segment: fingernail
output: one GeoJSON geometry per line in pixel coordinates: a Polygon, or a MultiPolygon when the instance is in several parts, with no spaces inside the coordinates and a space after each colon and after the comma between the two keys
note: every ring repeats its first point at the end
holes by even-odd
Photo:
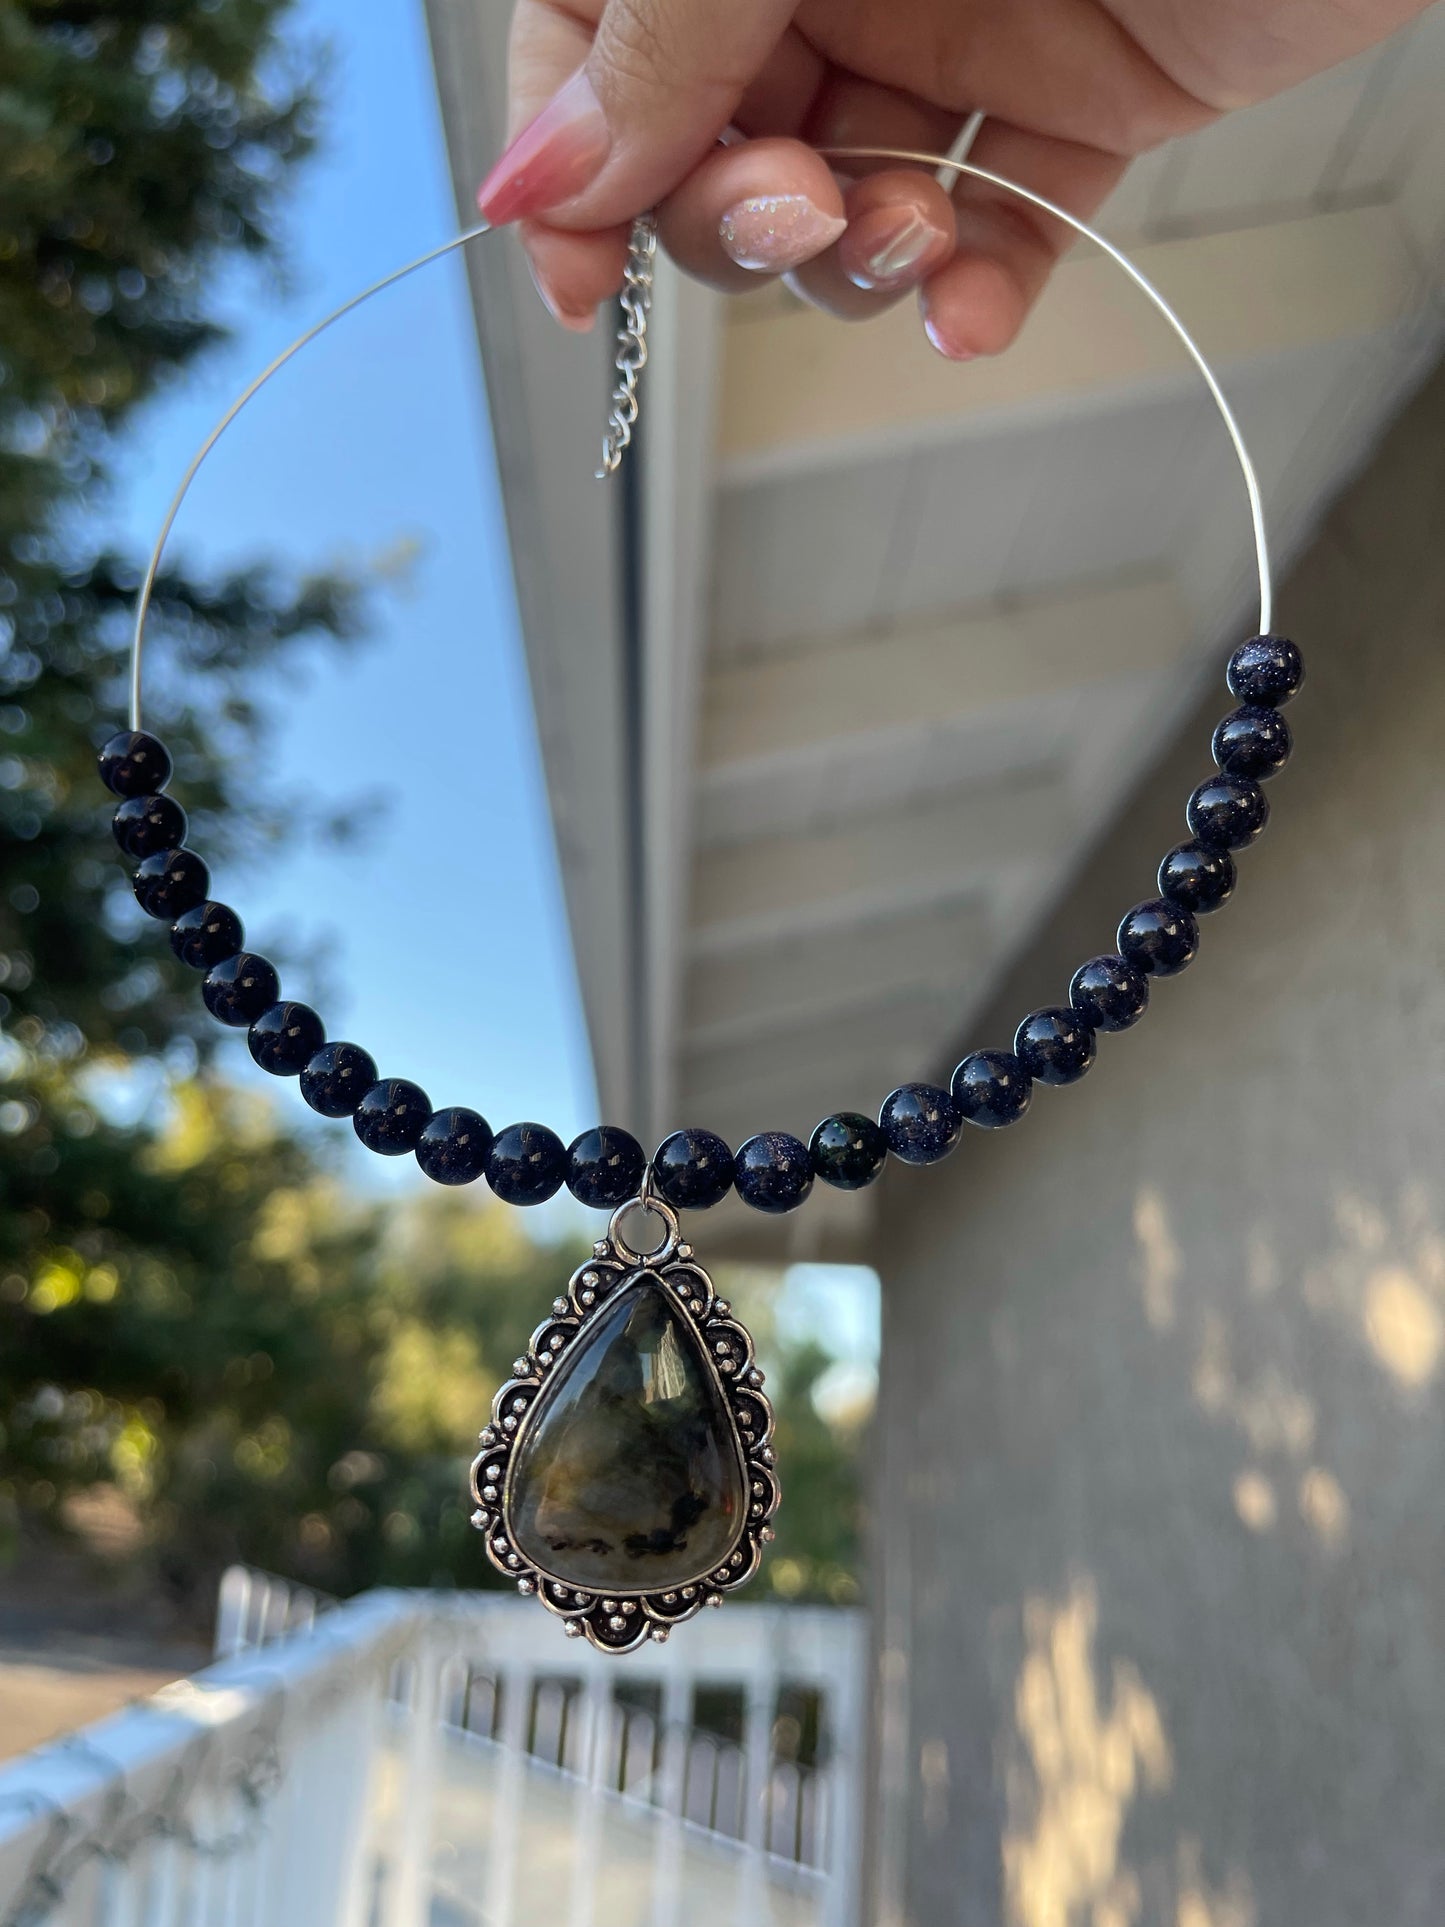
{"type": "Polygon", "coordinates": [[[594,310],[572,308],[564,305],[530,257],[528,264],[534,286],[540,298],[550,314],[564,328],[579,335],[589,333],[594,327],[596,316],[594,310]]]}
{"type": "Polygon", "coordinates": [[[611,138],[602,109],[585,70],[580,68],[533,120],[514,138],[477,190],[477,205],[484,219],[497,226],[548,210],[580,193],[599,173],[610,150],[611,138]]]}
{"type": "Polygon", "coordinates": [[[840,237],[848,223],[840,216],[829,215],[804,195],[752,196],[724,212],[717,231],[724,250],[739,266],[753,270],[780,272],[802,265],[840,237]]]}
{"type": "Polygon", "coordinates": [[[840,261],[850,281],[867,291],[895,288],[914,278],[931,253],[944,254],[948,240],[915,209],[902,210],[878,208],[854,221],[840,245],[840,261]]]}
{"type": "Polygon", "coordinates": [[[978,357],[978,351],[963,343],[939,322],[925,303],[922,316],[924,330],[929,342],[941,354],[954,362],[966,362],[978,357]]]}

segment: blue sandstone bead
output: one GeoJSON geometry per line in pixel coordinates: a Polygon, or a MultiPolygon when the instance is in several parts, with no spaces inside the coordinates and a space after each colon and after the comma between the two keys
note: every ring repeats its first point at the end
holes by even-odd
{"type": "Polygon", "coordinates": [[[162,849],[142,860],[133,876],[134,893],[142,909],[151,917],[170,922],[207,899],[210,873],[202,859],[188,849],[162,849]]]}
{"type": "Polygon", "coordinates": [[[568,1148],[567,1187],[581,1204],[596,1209],[615,1209],[638,1194],[645,1166],[645,1156],[638,1141],[623,1129],[604,1125],[580,1134],[568,1148]]]}
{"type": "Polygon", "coordinates": [[[1256,839],[1266,825],[1269,813],[1268,801],[1259,785],[1249,779],[1221,774],[1200,784],[1190,797],[1186,813],[1191,834],[1200,842],[1210,847],[1231,850],[1239,849],[1256,839]]]}
{"type": "Polygon", "coordinates": [[[234,1027],[248,1026],[279,998],[279,977],[273,965],[263,957],[243,950],[211,967],[202,985],[202,998],[211,1014],[221,1022],[234,1027]]]}
{"type": "Polygon", "coordinates": [[[1286,720],[1274,709],[1260,705],[1244,705],[1224,717],[1216,727],[1212,740],[1212,753],[1219,768],[1227,774],[1262,781],[1276,774],[1285,766],[1292,749],[1292,733],[1286,720]]]}
{"type": "Polygon", "coordinates": [[[541,1203],[552,1197],[563,1184],[567,1171],[567,1152],[560,1139],[549,1128],[529,1121],[507,1127],[495,1136],[486,1164],[486,1179],[494,1194],[507,1203],[523,1206],[541,1203]]]}
{"type": "Polygon", "coordinates": [[[1000,1128],[1019,1120],[1029,1107],[1032,1092],[1030,1076],[1013,1053],[995,1050],[980,1050],[970,1054],[955,1068],[951,1083],[951,1094],[963,1120],[982,1128],[1000,1128]]]}
{"type": "Polygon", "coordinates": [[[911,1165],[927,1165],[938,1161],[957,1148],[963,1123],[950,1092],[915,1082],[896,1088],[883,1103],[878,1121],[892,1155],[911,1165]]]}
{"type": "Polygon", "coordinates": [[[707,1209],[719,1202],[733,1185],[734,1157],[725,1140],[708,1130],[693,1128],[674,1132],[661,1143],[653,1157],[654,1182],[660,1195],[676,1209],[707,1209]]]}
{"type": "Polygon", "coordinates": [[[1167,899],[1155,899],[1136,905],[1121,922],[1117,937],[1120,953],[1140,971],[1152,976],[1171,976],[1185,969],[1198,951],[1198,930],[1192,914],[1167,899]]]}
{"type": "Polygon", "coordinates": [[[1300,651],[1287,637],[1266,634],[1253,637],[1240,645],[1230,658],[1226,677],[1231,693],[1242,702],[1277,707],[1287,703],[1298,691],[1304,679],[1304,666],[1300,651]]]}
{"type": "Polygon", "coordinates": [[[1093,1029],[1114,1032],[1125,1030],[1137,1022],[1147,1008],[1149,993],[1146,976],[1122,956],[1110,953],[1087,960],[1075,973],[1069,988],[1069,1003],[1093,1029]]]}
{"type": "Polygon", "coordinates": [[[396,1156],[414,1151],[431,1114],[430,1100],[422,1089],[406,1079],[390,1078],[376,1081],[363,1095],[353,1114],[353,1127],[358,1138],[367,1148],[381,1155],[396,1156]]]}
{"type": "Polygon", "coordinates": [[[349,1117],[354,1114],[366,1093],[377,1081],[376,1065],[370,1054],[352,1042],[338,1041],[325,1044],[307,1063],[300,1076],[300,1093],[312,1109],[329,1118],[349,1117]]]}
{"type": "Polygon", "coordinates": [[[265,1010],[253,1022],[247,1035],[251,1056],[262,1069],[279,1076],[299,1076],[325,1042],[324,1024],[318,1014],[308,1004],[292,1001],[278,1001],[265,1010]]]}
{"type": "Polygon", "coordinates": [[[1227,851],[1209,848],[1197,841],[1176,846],[1162,861],[1157,875],[1160,895],[1196,915],[1209,912],[1222,906],[1232,893],[1236,882],[1236,866],[1227,851]]]}
{"type": "Polygon", "coordinates": [[[1069,1085],[1082,1077],[1094,1062],[1097,1048],[1093,1029],[1074,1008],[1046,1007],[1030,1013],[1019,1026],[1014,1038],[1014,1053],[1027,1075],[1036,1081],[1055,1086],[1069,1085]]]}
{"type": "Polygon", "coordinates": [[[243,948],[244,934],[241,919],[230,907],[221,903],[208,900],[181,915],[173,924],[170,936],[172,951],[181,962],[194,969],[207,969],[235,955],[243,948]]]}
{"type": "Polygon", "coordinates": [[[735,1185],[741,1199],[754,1209],[777,1215],[793,1210],[804,1202],[812,1188],[813,1174],[808,1148],[797,1138],[784,1132],[764,1132],[747,1139],[735,1155],[735,1185]]]}
{"type": "Polygon", "coordinates": [[[154,794],[164,790],[172,775],[172,760],[164,745],[148,732],[127,730],[115,733],[99,751],[98,764],[101,780],[116,796],[129,797],[154,794]]]}
{"type": "Polygon", "coordinates": [[[883,1170],[888,1150],[887,1140],[879,1125],[862,1114],[843,1112],[821,1120],[813,1133],[809,1149],[814,1172],[821,1180],[838,1189],[858,1190],[873,1182],[883,1170]]]}
{"type": "Polygon", "coordinates": [[[451,1185],[470,1183],[483,1175],[495,1139],[486,1119],[467,1107],[450,1107],[434,1113],[426,1125],[416,1146],[416,1160],[423,1173],[435,1182],[451,1185]]]}
{"type": "Polygon", "coordinates": [[[113,835],[122,852],[136,861],[184,844],[188,824],[185,810],[169,796],[155,794],[127,798],[119,805],[112,819],[113,835]]]}

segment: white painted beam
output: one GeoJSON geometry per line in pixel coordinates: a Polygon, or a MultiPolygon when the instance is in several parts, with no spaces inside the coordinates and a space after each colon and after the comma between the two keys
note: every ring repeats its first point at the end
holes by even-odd
{"type": "MultiPolygon", "coordinates": [[[[1158,315],[1105,257],[1079,252],[1063,264],[1012,351],[958,367],[944,362],[923,342],[911,304],[900,304],[866,326],[848,329],[807,308],[728,329],[725,344],[719,476],[734,487],[768,475],[807,473],[895,448],[951,439],[964,422],[998,412],[1066,407],[1084,397],[1186,378],[1184,354],[1158,315]]],[[[1137,262],[1188,319],[1208,355],[1226,366],[1318,341],[1365,336],[1388,326],[1419,303],[1421,288],[1411,244],[1393,207],[1380,205],[1307,215],[1290,221],[1143,246],[1137,262]]]]}
{"type": "Polygon", "coordinates": [[[759,943],[776,944],[784,935],[837,928],[895,911],[964,900],[1002,886],[1018,868],[1029,870],[1071,823],[1070,797],[1065,783],[1047,780],[974,794],[970,791],[927,799],[917,807],[821,831],[702,853],[694,869],[692,954],[717,954],[759,943]]]}
{"type": "Polygon", "coordinates": [[[901,1083],[922,1078],[933,1064],[933,1048],[905,1048],[897,1040],[866,1055],[837,1048],[803,1066],[790,1062],[785,1068],[752,1061],[724,1080],[685,1074],[680,1084],[679,1117],[717,1130],[734,1147],[751,1135],[762,1130],[788,1130],[806,1142],[819,1120],[835,1111],[848,1110],[876,1117],[886,1094],[901,1083]]]}
{"type": "Polygon", "coordinates": [[[1177,665],[1142,674],[1115,676],[1084,689],[1065,689],[967,716],[940,715],[935,723],[883,730],[816,744],[792,757],[757,758],[719,768],[700,780],[696,835],[699,849],[714,849],[915,806],[927,797],[965,788],[975,794],[1068,776],[1089,755],[1132,756],[1141,734],[1180,672],[1177,665]]]}
{"type": "Polygon", "coordinates": [[[982,974],[996,941],[986,903],[976,899],[959,904],[929,905],[911,915],[882,917],[853,925],[842,946],[836,933],[817,934],[693,962],[688,972],[684,1040],[690,1044],[717,1043],[755,1028],[775,1028],[813,1021],[822,1011],[834,1015],[892,992],[951,988],[982,974]]]}
{"type": "MultiPolygon", "coordinates": [[[[591,435],[601,432],[611,355],[601,334],[583,339],[545,323],[515,235],[498,233],[469,248],[466,257],[484,369],[529,678],[571,930],[586,939],[579,980],[604,1111],[622,1122],[637,1117],[642,1099],[635,1076],[637,932],[629,901],[627,843],[631,771],[627,754],[620,522],[621,498],[592,479],[591,435]]],[[[475,220],[473,190],[503,142],[507,23],[501,11],[464,0],[427,0],[427,19],[458,207],[463,220],[475,220]]]]}
{"type": "Polygon", "coordinates": [[[640,611],[643,869],[640,907],[645,976],[638,993],[644,1019],[639,1052],[639,1131],[646,1142],[656,1141],[672,1108],[683,964],[683,918],[695,816],[695,743],[707,632],[706,598],[714,523],[712,476],[715,392],[719,369],[720,299],[659,258],[655,272],[650,356],[642,387],[644,413],[634,460],[639,458],[642,580],[640,611]]]}
{"type": "Polygon", "coordinates": [[[947,718],[983,720],[991,729],[1015,705],[1119,676],[1174,665],[1189,644],[1187,621],[1170,581],[1161,577],[1133,583],[1108,583],[1004,606],[962,609],[880,631],[827,638],[791,650],[777,649],[715,667],[706,679],[701,744],[702,772],[805,754],[824,744],[846,744],[860,735],[931,728],[947,718]]]}

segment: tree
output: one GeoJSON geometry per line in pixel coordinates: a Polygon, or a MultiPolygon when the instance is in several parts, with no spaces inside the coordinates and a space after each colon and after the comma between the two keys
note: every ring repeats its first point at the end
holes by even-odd
{"type": "MultiPolygon", "coordinates": [[[[274,258],[283,186],[314,141],[315,75],[288,51],[285,0],[0,0],[0,1081],[0,1531],[63,1524],[81,1494],[114,1487],[143,1526],[148,1559],[180,1598],[205,1611],[218,1567],[237,1556],[342,1592],[370,1583],[494,1580],[468,1516],[461,1470],[492,1393],[583,1251],[532,1244],[514,1213],[440,1193],[386,1214],[348,1194],[332,1173],[320,1128],[293,1137],[267,1107],[227,1089],[206,1067],[214,1033],[187,972],[139,914],[110,845],[93,750],[123,718],[124,662],[138,570],[132,560],[87,550],[84,513],[136,411],[221,338],[211,307],[216,277],[238,257],[274,258]],[[105,1092],[166,1072],[169,1108],[126,1124],[105,1092]]],[[[152,615],[159,663],[150,715],[175,756],[179,789],[207,855],[232,861],[317,819],[265,781],[265,715],[248,696],[312,638],[354,641],[365,613],[352,586],[330,578],[291,582],[261,567],[210,583],[171,568],[161,580],[152,615]]],[[[780,1427],[798,1446],[780,1547],[791,1590],[832,1591],[849,1555],[856,1495],[810,1397],[820,1361],[799,1357],[782,1372],[780,1427]]]]}
{"type": "Polygon", "coordinates": [[[0,1397],[9,1481],[35,1508],[63,1516],[69,1498],[113,1483],[147,1528],[149,1557],[175,1594],[204,1614],[223,1565],[240,1558],[341,1593],[374,1583],[492,1583],[495,1578],[469,1522],[463,1471],[494,1389],[584,1247],[552,1251],[529,1240],[511,1213],[438,1193],[386,1211],[331,1180],[278,1124],[271,1106],[212,1082],[183,1084],[162,1128],[120,1130],[70,1094],[54,1172],[12,1181],[0,1262],[0,1397]],[[70,1203],[63,1228],[50,1216],[60,1198],[70,1203]]]}
{"type": "MultiPolygon", "coordinates": [[[[192,975],[159,954],[116,865],[106,859],[106,814],[94,773],[94,747],[121,719],[126,634],[138,570],[119,558],[86,552],[84,508],[104,486],[110,449],[137,409],[222,337],[209,306],[216,276],[237,257],[274,255],[282,187],[314,139],[314,71],[299,69],[281,34],[289,0],[0,1],[0,683],[0,1051],[6,1072],[0,1292],[1,1501],[47,1515],[117,1450],[142,1406],[120,1392],[166,1324],[157,1310],[210,1244],[219,1299],[229,1237],[240,1247],[280,1163],[305,1175],[304,1155],[280,1141],[232,1193],[222,1184],[198,1198],[193,1178],[152,1159],[151,1135],[120,1129],[95,1102],[97,1073],[131,1073],[188,1039],[193,1063],[208,1047],[192,975]],[[106,1341],[87,1372],[76,1352],[82,1328],[52,1314],[88,1306],[106,1341]]],[[[333,578],[290,583],[260,568],[214,584],[167,572],[155,613],[172,674],[158,689],[154,710],[209,848],[233,855],[255,845],[285,803],[254,781],[263,723],[240,678],[312,637],[354,638],[362,615],[355,591],[333,578]]],[[[165,1347],[151,1362],[166,1383],[165,1347]]]]}

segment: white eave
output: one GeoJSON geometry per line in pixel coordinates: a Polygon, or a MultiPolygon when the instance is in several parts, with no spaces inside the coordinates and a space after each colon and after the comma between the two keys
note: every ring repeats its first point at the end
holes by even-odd
{"type": "MultiPolygon", "coordinates": [[[[1252,615],[1248,518],[1226,440],[1197,379],[1149,306],[1108,263],[1081,248],[1064,264],[1016,348],[1001,358],[952,368],[924,346],[910,304],[861,329],[838,326],[773,289],[728,306],[660,270],[639,463],[623,490],[593,483],[589,454],[609,382],[608,344],[580,344],[542,324],[517,249],[477,250],[474,286],[539,724],[604,1111],[649,1139],[681,1123],[705,1123],[734,1141],[762,1127],[805,1134],[828,1109],[874,1110],[893,1083],[940,1072],[1085,849],[1096,843],[1252,615]]],[[[1277,560],[1287,565],[1440,350],[1445,188],[1445,12],[1437,8],[1379,52],[1139,164],[1102,219],[1184,314],[1223,376],[1262,473],[1277,560]]],[[[505,32],[501,14],[464,0],[428,0],[461,204],[496,146],[505,32]]],[[[781,1229],[791,1251],[847,1250],[866,1222],[867,1198],[816,1197],[781,1229]]],[[[726,1206],[715,1219],[733,1240],[779,1230],[726,1206]]]]}

